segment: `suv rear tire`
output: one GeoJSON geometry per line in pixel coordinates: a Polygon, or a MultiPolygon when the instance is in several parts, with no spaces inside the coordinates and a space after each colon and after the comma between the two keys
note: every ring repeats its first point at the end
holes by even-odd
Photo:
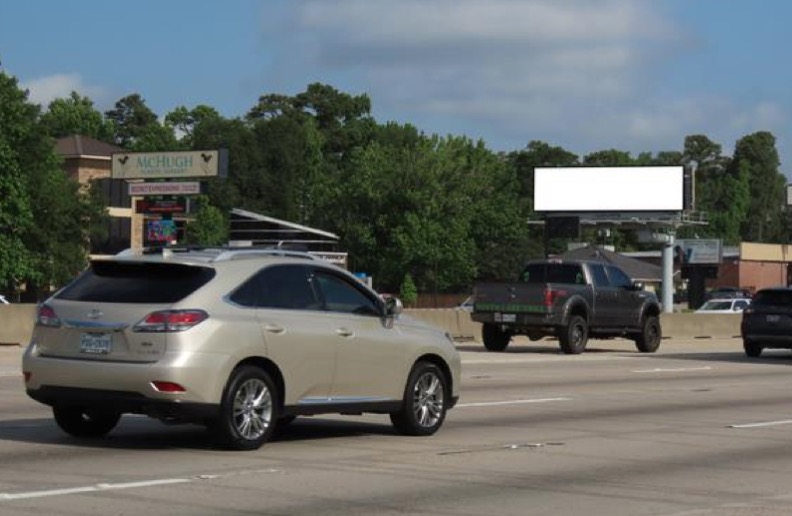
{"type": "Polygon", "coordinates": [[[504,351],[510,342],[511,338],[511,333],[503,330],[497,324],[487,323],[482,324],[482,338],[484,346],[488,351],[499,352],[504,351]]]}
{"type": "Polygon", "coordinates": [[[76,406],[61,406],[57,405],[53,407],[54,419],[60,428],[67,433],[75,437],[84,438],[93,438],[102,437],[114,429],[120,420],[121,414],[113,412],[76,406]]]}
{"type": "Polygon", "coordinates": [[[279,411],[277,387],[267,372],[258,367],[248,365],[239,367],[232,373],[223,395],[219,416],[212,424],[212,428],[220,444],[227,448],[237,450],[256,450],[270,439],[277,425],[279,411]]]}
{"type": "Polygon", "coordinates": [[[436,365],[426,362],[419,362],[414,367],[410,374],[406,385],[401,409],[397,412],[391,413],[390,418],[394,427],[402,434],[416,436],[425,436],[434,434],[443,424],[448,406],[448,383],[444,373],[436,365]]]}
{"type": "Polygon", "coordinates": [[[560,347],[565,354],[579,354],[583,352],[586,346],[588,338],[588,326],[585,319],[581,316],[577,315],[572,315],[569,319],[568,323],[565,327],[561,327],[558,335],[560,347]]]}

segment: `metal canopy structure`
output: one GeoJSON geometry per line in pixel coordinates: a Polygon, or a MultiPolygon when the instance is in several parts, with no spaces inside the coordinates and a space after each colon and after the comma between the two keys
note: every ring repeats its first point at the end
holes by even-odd
{"type": "Polygon", "coordinates": [[[336,251],[340,239],[336,234],[240,209],[232,209],[230,215],[230,228],[229,239],[231,244],[245,246],[276,246],[303,247],[307,250],[314,251],[336,251]]]}
{"type": "Polygon", "coordinates": [[[339,237],[333,233],[240,209],[231,209],[230,217],[229,245],[235,247],[259,247],[290,249],[305,251],[312,255],[343,267],[347,267],[348,253],[338,251],[339,237]]]}

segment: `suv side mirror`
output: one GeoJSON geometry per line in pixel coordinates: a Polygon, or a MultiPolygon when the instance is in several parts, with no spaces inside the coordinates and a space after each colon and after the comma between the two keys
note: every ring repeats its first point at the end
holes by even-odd
{"type": "Polygon", "coordinates": [[[401,300],[395,297],[389,297],[385,302],[385,316],[391,318],[398,318],[398,315],[402,313],[403,307],[401,300]]]}

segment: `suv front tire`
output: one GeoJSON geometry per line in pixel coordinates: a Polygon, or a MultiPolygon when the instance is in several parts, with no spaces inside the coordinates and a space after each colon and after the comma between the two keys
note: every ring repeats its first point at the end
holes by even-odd
{"type": "Polygon", "coordinates": [[[420,362],[414,366],[409,377],[405,390],[402,406],[399,411],[390,414],[390,418],[395,428],[400,432],[406,435],[420,436],[433,435],[441,426],[445,418],[448,406],[448,383],[444,374],[436,365],[426,362],[420,362]]]}

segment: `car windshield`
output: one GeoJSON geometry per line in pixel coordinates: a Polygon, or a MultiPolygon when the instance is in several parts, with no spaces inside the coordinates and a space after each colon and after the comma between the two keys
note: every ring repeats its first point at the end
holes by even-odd
{"type": "Polygon", "coordinates": [[[719,300],[715,301],[708,301],[699,309],[704,311],[719,310],[731,310],[732,305],[732,301],[724,301],[719,300]]]}

